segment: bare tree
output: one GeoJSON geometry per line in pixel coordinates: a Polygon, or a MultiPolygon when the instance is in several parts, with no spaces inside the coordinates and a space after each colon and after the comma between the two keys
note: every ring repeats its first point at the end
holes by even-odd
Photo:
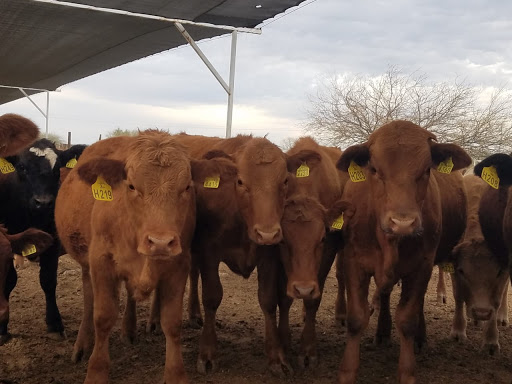
{"type": "Polygon", "coordinates": [[[483,90],[473,87],[464,80],[457,78],[450,82],[429,82],[426,75],[415,72],[408,74],[395,67],[390,67],[383,76],[373,77],[358,75],[333,76],[320,85],[316,94],[310,96],[310,107],[307,112],[306,129],[322,142],[329,145],[347,146],[356,143],[364,142],[373,131],[387,122],[397,119],[406,119],[434,132],[441,141],[460,143],[474,158],[481,158],[496,151],[510,152],[512,148],[512,100],[509,93],[504,87],[496,90],[482,102],[483,90]]]}

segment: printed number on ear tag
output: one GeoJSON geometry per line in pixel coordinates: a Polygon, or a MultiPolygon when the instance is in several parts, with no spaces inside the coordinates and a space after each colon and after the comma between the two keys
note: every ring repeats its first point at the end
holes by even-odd
{"type": "Polygon", "coordinates": [[[482,171],[481,178],[493,188],[498,190],[499,186],[500,180],[497,174],[497,169],[493,166],[489,166],[491,167],[484,167],[482,171]]]}
{"type": "Polygon", "coordinates": [[[76,158],[74,158],[70,160],[66,163],[66,168],[70,168],[70,169],[74,168],[77,163],[77,162],[76,158]]]}
{"type": "Polygon", "coordinates": [[[439,264],[439,268],[444,272],[453,274],[455,271],[453,263],[447,262],[443,263],[441,263],[439,264]]]}
{"type": "Polygon", "coordinates": [[[113,195],[111,186],[100,176],[99,175],[96,181],[92,186],[92,190],[93,196],[96,200],[105,201],[113,201],[113,195]]]}
{"type": "Polygon", "coordinates": [[[15,170],[14,166],[10,162],[3,158],[0,158],[0,172],[4,174],[6,174],[14,172],[15,170]]]}
{"type": "Polygon", "coordinates": [[[220,182],[220,177],[218,176],[214,177],[206,177],[203,184],[204,188],[218,189],[220,182]]]}
{"type": "Polygon", "coordinates": [[[23,257],[27,257],[28,256],[36,253],[37,251],[36,246],[32,244],[28,244],[22,251],[22,255],[23,257]]]}
{"type": "Polygon", "coordinates": [[[339,230],[343,229],[342,228],[344,223],[343,214],[341,214],[333,223],[331,226],[331,228],[339,230]]]}
{"type": "Polygon", "coordinates": [[[452,160],[452,157],[449,157],[448,159],[443,162],[441,162],[438,166],[437,170],[442,173],[446,174],[450,174],[454,166],[454,164],[452,160]]]}
{"type": "Polygon", "coordinates": [[[366,181],[366,178],[364,173],[360,166],[358,165],[353,161],[352,160],[348,169],[349,175],[349,176],[352,182],[359,182],[366,181]]]}
{"type": "Polygon", "coordinates": [[[307,164],[303,163],[297,170],[296,173],[296,177],[299,178],[309,177],[310,169],[307,165],[307,164]]]}

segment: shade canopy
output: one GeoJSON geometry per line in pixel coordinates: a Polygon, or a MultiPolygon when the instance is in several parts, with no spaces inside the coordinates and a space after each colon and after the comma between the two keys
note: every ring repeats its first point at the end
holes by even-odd
{"type": "MultiPolygon", "coordinates": [[[[60,86],[103,71],[162,51],[174,48],[187,43],[172,23],[167,21],[146,19],[29,0],[0,0],[0,85],[8,85],[53,90],[60,86]]],[[[85,0],[69,1],[75,3],[171,18],[238,27],[253,27],[298,4],[304,0],[85,0]]],[[[186,25],[187,30],[196,41],[230,32],[225,30],[186,25]]],[[[24,96],[15,89],[0,88],[0,105],[24,96]]]]}

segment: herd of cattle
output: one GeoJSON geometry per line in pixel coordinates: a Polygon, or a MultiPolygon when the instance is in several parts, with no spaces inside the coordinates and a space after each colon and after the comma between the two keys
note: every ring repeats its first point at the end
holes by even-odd
{"type": "MultiPolygon", "coordinates": [[[[466,317],[485,322],[483,345],[491,354],[499,352],[498,325],[508,325],[507,290],[509,284],[512,246],[512,194],[507,193],[512,181],[512,158],[504,153],[490,156],[473,168],[476,175],[462,175],[473,161],[458,145],[438,143],[432,133],[408,121],[393,121],[377,129],[365,143],[342,150],[319,145],[309,137],[300,138],[286,154],[267,139],[241,135],[230,139],[167,133],[151,129],[132,137],[117,137],[60,151],[47,139],[36,140],[38,128],[25,117],[11,114],[0,116],[0,346],[9,340],[9,297],[17,282],[12,254],[20,254],[40,264],[40,284],[45,294],[47,331],[58,339],[65,332],[56,301],[58,256],[68,252],[82,267],[84,313],[71,359],[76,362],[90,354],[85,384],[109,383],[109,335],[118,318],[119,283],[123,282],[128,295],[121,331],[123,339],[132,343],[136,334],[136,301],[152,297],[148,331],[161,327],[166,339],[164,381],[168,384],[188,383],[182,357],[180,338],[183,298],[186,282],[189,277],[189,324],[201,329],[197,370],[205,374],[217,369],[216,312],[224,296],[218,269],[222,261],[235,273],[247,278],[257,268],[259,302],[265,318],[265,348],[270,370],[277,375],[293,373],[288,354],[290,346],[289,309],[294,299],[304,300],[304,322],[298,359],[301,369],[317,364],[315,319],[327,275],[336,259],[338,285],[335,318],[347,326],[347,340],[338,375],[339,384],[355,384],[359,364],[361,336],[373,311],[379,310],[375,343],[388,343],[391,333],[390,291],[400,282],[401,294],[394,319],[401,343],[397,378],[400,384],[415,384],[415,350],[421,349],[427,338],[424,313],[424,296],[435,264],[450,272],[456,306],[451,335],[458,340],[466,339],[466,317]],[[371,276],[378,287],[372,301],[367,301],[371,276]],[[200,308],[198,281],[201,276],[204,318],[200,308]]],[[[437,295],[442,301],[446,294],[442,278],[437,295]]]]}

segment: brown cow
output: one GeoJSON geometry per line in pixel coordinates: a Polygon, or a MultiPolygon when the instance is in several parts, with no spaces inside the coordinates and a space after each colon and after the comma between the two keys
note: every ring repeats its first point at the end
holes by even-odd
{"type": "Polygon", "coordinates": [[[109,370],[108,336],[117,319],[119,283],[123,279],[129,295],[128,309],[123,320],[123,331],[130,339],[134,329],[134,302],[146,298],[158,287],[162,329],[167,339],[164,378],[165,383],[188,383],[183,364],[180,341],[182,300],[190,264],[189,248],[195,224],[195,199],[189,158],[183,147],[171,136],[164,132],[146,131],[134,137],[117,137],[95,143],[84,151],[78,165],[71,171],[61,187],[56,204],[56,222],[59,234],[66,250],[81,264],[84,289],[84,316],[74,350],[74,359],[90,346],[92,306],[94,300],[94,349],[89,361],[85,383],[107,383],[109,370]],[[100,176],[111,186],[111,192],[104,183],[103,189],[91,188],[100,176]],[[101,197],[114,197],[112,201],[96,201],[92,194],[101,197]]]}
{"type": "Polygon", "coordinates": [[[36,140],[39,133],[38,127],[30,120],[22,116],[14,114],[5,114],[0,117],[0,157],[5,157],[14,155],[20,152],[36,140]]]}
{"type": "Polygon", "coordinates": [[[454,250],[454,265],[453,286],[455,302],[455,312],[451,334],[452,338],[459,340],[466,340],[466,320],[463,308],[465,302],[469,313],[473,319],[486,321],[483,346],[491,355],[499,350],[497,322],[502,323],[508,323],[507,291],[509,275],[507,269],[508,257],[501,257],[491,251],[484,238],[481,229],[478,214],[481,197],[489,186],[481,179],[473,175],[467,175],[464,179],[468,203],[468,211],[466,231],[461,242],[454,250]]]}
{"type": "MultiPolygon", "coordinates": [[[[341,246],[338,235],[332,236],[332,224],[349,206],[340,200],[342,191],[336,166],[328,151],[309,137],[299,138],[287,153],[290,172],[293,176],[282,222],[284,241],[281,247],[281,257],[285,273],[283,277],[287,282],[287,294],[291,299],[304,299],[305,323],[301,339],[301,350],[299,356],[299,364],[302,368],[315,364],[317,360],[315,326],[316,313],[320,304],[325,279],[341,246]]],[[[286,315],[280,313],[281,319],[286,315]]],[[[283,298],[283,303],[288,302],[283,298]]],[[[280,311],[285,310],[281,306],[280,311]]]]}
{"type": "MultiPolygon", "coordinates": [[[[209,370],[216,371],[217,338],[215,327],[215,318],[217,309],[221,302],[223,293],[218,271],[220,262],[225,262],[232,271],[247,278],[257,266],[258,270],[258,298],[265,317],[265,347],[271,371],[279,375],[292,370],[286,359],[280,333],[285,325],[284,320],[281,316],[278,329],[276,318],[276,308],[284,305],[279,300],[278,290],[285,287],[278,287],[279,255],[279,247],[275,246],[282,240],[281,220],[283,213],[289,178],[287,163],[287,157],[280,149],[265,138],[253,138],[246,136],[241,136],[220,141],[208,149],[213,150],[205,156],[228,155],[233,159],[238,171],[234,178],[229,171],[224,183],[222,176],[218,188],[205,188],[201,179],[197,185],[197,198],[198,204],[197,227],[193,245],[193,259],[197,261],[201,275],[203,289],[202,291],[205,320],[201,336],[197,366],[199,372],[205,373],[209,370]]],[[[218,177],[220,173],[209,174],[203,172],[205,177],[218,177]]],[[[198,311],[192,310],[192,315],[198,316],[198,311]]]]}
{"type": "MultiPolygon", "coordinates": [[[[350,147],[344,151],[337,165],[340,170],[352,172],[355,182],[347,182],[342,197],[354,205],[355,213],[344,230],[344,255],[343,259],[348,301],[348,328],[347,343],[339,370],[338,383],[343,384],[355,384],[359,363],[361,334],[368,324],[370,312],[367,299],[370,278],[373,274],[378,290],[388,293],[399,278],[402,282],[402,294],[396,310],[396,325],[401,342],[398,375],[400,384],[412,384],[416,383],[415,372],[414,342],[421,346],[426,336],[425,323],[423,311],[424,295],[428,285],[443,227],[442,202],[439,184],[440,174],[432,169],[451,160],[454,170],[466,167],[472,160],[459,146],[451,144],[440,144],[435,141],[435,135],[408,121],[393,121],[376,130],[365,144],[350,147]]],[[[380,309],[379,324],[390,324],[383,320],[391,315],[380,309]]],[[[377,329],[377,335],[387,336],[391,330],[377,329]]],[[[462,177],[459,173],[453,172],[450,177],[462,177]]],[[[390,307],[381,302],[383,308],[390,307]]]]}

